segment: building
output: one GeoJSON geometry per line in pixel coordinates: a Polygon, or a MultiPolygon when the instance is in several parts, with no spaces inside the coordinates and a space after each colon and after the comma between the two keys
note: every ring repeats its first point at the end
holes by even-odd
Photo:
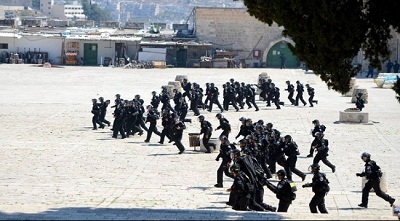
{"type": "Polygon", "coordinates": [[[208,42],[212,44],[214,49],[231,51],[235,52],[235,59],[243,61],[250,67],[271,67],[273,68],[280,67],[280,57],[283,52],[286,57],[286,67],[291,68],[296,68],[300,66],[300,61],[292,54],[287,45],[290,44],[294,45],[293,41],[289,38],[282,37],[282,32],[283,28],[274,24],[270,26],[260,21],[253,17],[243,8],[218,8],[196,7],[194,13],[194,33],[199,41],[208,42]]]}
{"type": "Polygon", "coordinates": [[[51,17],[52,13],[52,8],[54,4],[54,0],[40,0],[40,11],[45,15],[49,17],[51,17]]]}
{"type": "Polygon", "coordinates": [[[73,4],[71,5],[53,5],[52,8],[52,17],[55,18],[63,20],[86,20],[86,17],[84,13],[83,6],[78,4],[73,4]]]}

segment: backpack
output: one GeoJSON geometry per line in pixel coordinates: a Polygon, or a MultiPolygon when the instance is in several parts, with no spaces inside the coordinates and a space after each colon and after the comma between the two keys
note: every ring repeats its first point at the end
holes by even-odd
{"type": "Polygon", "coordinates": [[[376,175],[377,178],[381,178],[383,174],[380,167],[377,165],[375,161],[373,161],[372,166],[372,173],[376,175]]]}

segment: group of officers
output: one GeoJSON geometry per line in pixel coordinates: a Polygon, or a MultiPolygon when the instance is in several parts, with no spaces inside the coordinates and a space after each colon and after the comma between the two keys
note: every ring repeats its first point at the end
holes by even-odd
{"type": "MultiPolygon", "coordinates": [[[[199,108],[211,112],[214,104],[220,109],[221,113],[216,114],[219,124],[214,130],[222,130],[219,138],[221,142],[220,152],[215,160],[222,160],[217,172],[217,183],[214,187],[223,188],[223,174],[234,179],[233,185],[229,188],[230,194],[228,205],[237,210],[276,211],[285,213],[296,196],[296,187],[292,180],[292,172],[304,181],[306,177],[305,173],[296,168],[297,157],[300,153],[296,143],[290,135],[282,136],[280,132],[274,128],[272,123],[265,124],[262,120],[256,122],[242,117],[238,120],[242,122],[239,133],[234,137],[237,139],[242,136],[238,147],[229,141],[229,136],[231,129],[229,121],[222,115],[223,111],[228,111],[231,104],[237,111],[244,108],[245,104],[250,108],[254,107],[257,112],[259,109],[255,101],[255,92],[254,85],[236,82],[232,79],[223,85],[222,93],[223,97],[222,106],[219,101],[219,89],[212,83],[207,83],[205,91],[196,83],[190,83],[184,78],[182,82],[183,94],[174,88],[172,96],[164,86],[159,95],[153,90],[150,105],[144,106],[144,100],[137,94],[133,100],[125,100],[117,93],[113,107],[114,121],[112,125],[113,138],[117,138],[119,132],[122,139],[138,133],[141,137],[146,130],[147,134],[145,142],[149,142],[153,133],[160,137],[159,143],[163,144],[166,136],[179,150],[180,155],[186,150],[182,142],[183,131],[186,129],[185,122],[192,122],[185,117],[190,109],[200,122],[200,132],[207,153],[212,153],[211,148],[216,149],[216,145],[209,142],[213,131],[212,125],[200,113],[199,108]],[[263,185],[274,192],[279,200],[278,208],[274,207],[263,202],[264,190],[263,185]],[[268,181],[276,172],[279,181],[276,186],[268,181]],[[161,119],[163,130],[158,131],[156,122],[161,119]],[[276,164],[280,165],[283,169],[276,171],[276,164]],[[145,125],[149,121],[149,128],[145,125]],[[161,113],[158,111],[161,105],[161,113]]],[[[303,185],[303,187],[311,187],[315,194],[309,205],[311,213],[327,213],[325,205],[325,197],[329,190],[329,182],[325,175],[320,172],[320,160],[335,172],[335,166],[328,161],[329,142],[324,137],[325,126],[320,124],[318,120],[314,120],[312,132],[314,139],[310,147],[310,153],[306,157],[313,157],[316,152],[313,162],[310,168],[313,175],[312,182],[303,185]]],[[[367,207],[369,189],[374,188],[377,195],[381,197],[393,205],[394,199],[381,191],[379,187],[380,176],[376,175],[376,163],[370,160],[370,155],[366,152],[362,158],[366,163],[366,170],[357,176],[366,176],[369,180],[363,191],[363,197],[360,207],[367,207]]],[[[92,100],[93,130],[97,130],[97,124],[101,129],[112,124],[106,118],[107,108],[111,101],[101,98],[92,100]]],[[[272,101],[279,110],[281,106],[279,88],[269,79],[261,81],[261,96],[269,107],[272,101]]],[[[303,98],[304,89],[301,83],[296,81],[296,91],[293,85],[287,80],[288,99],[294,106],[298,106],[300,100],[305,107],[306,103],[303,98]],[[296,99],[292,97],[297,90],[296,99]]],[[[314,89],[306,85],[309,96],[309,104],[317,103],[314,99],[314,89]]]]}
{"type": "MultiPolygon", "coordinates": [[[[278,130],[274,129],[272,123],[265,124],[261,119],[254,124],[251,119],[242,118],[238,119],[243,122],[238,134],[235,138],[243,137],[239,142],[239,147],[229,141],[229,126],[221,134],[219,138],[221,142],[220,151],[215,161],[223,159],[217,171],[217,182],[214,186],[218,188],[223,188],[223,174],[234,179],[232,186],[227,190],[231,193],[227,204],[236,210],[274,211],[283,212],[287,212],[289,207],[296,198],[296,194],[297,188],[293,181],[292,173],[296,174],[304,181],[306,177],[304,173],[296,168],[297,157],[300,153],[296,143],[290,135],[282,136],[278,130]],[[263,199],[264,193],[264,185],[274,193],[279,200],[278,208],[265,203],[263,199]],[[275,172],[279,180],[277,185],[273,185],[269,180],[275,172]],[[276,164],[284,168],[276,171],[276,164]]],[[[321,161],[329,167],[334,174],[336,167],[328,160],[329,142],[324,137],[325,126],[320,124],[319,120],[312,121],[314,127],[311,132],[314,138],[310,147],[310,152],[306,157],[314,157],[313,161],[310,167],[313,177],[311,182],[301,186],[304,188],[311,187],[314,194],[309,204],[311,213],[328,213],[325,204],[325,197],[330,190],[329,181],[324,173],[321,173],[319,163],[321,161]]],[[[380,181],[382,174],[379,166],[372,160],[369,153],[364,152],[360,158],[366,163],[364,172],[355,174],[361,177],[365,176],[368,180],[363,189],[362,194],[362,203],[357,206],[361,207],[368,208],[368,198],[370,190],[374,188],[376,195],[388,202],[393,206],[395,199],[382,191],[380,187],[380,181]]],[[[204,132],[203,125],[212,125],[202,116],[198,116],[202,126],[201,132],[204,132]]],[[[212,134],[207,134],[203,139],[203,143],[208,150],[211,148],[207,146],[207,138],[212,134]]],[[[220,120],[220,128],[223,122],[226,124],[229,120],[223,120],[223,116],[217,116],[220,120]]]]}

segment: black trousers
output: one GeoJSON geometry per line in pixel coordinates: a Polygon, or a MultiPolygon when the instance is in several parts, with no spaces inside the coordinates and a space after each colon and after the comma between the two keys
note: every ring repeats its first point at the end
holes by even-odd
{"type": "Polygon", "coordinates": [[[250,109],[252,106],[251,104],[253,104],[253,106],[257,109],[255,110],[259,110],[259,109],[255,101],[255,97],[254,96],[252,97],[246,97],[246,103],[250,109]]]}
{"type": "Polygon", "coordinates": [[[210,101],[210,103],[208,107],[208,111],[211,112],[212,110],[213,104],[216,104],[221,111],[225,110],[224,109],[221,105],[218,99],[219,98],[211,98],[210,101]]]}
{"type": "Polygon", "coordinates": [[[296,97],[296,101],[295,106],[298,106],[299,102],[299,99],[303,104],[304,105],[308,104],[304,101],[303,97],[303,93],[297,93],[296,97]]]}
{"type": "Polygon", "coordinates": [[[369,193],[372,187],[374,190],[376,195],[389,202],[389,201],[391,198],[390,196],[382,191],[380,187],[380,180],[378,179],[371,179],[369,180],[368,180],[364,187],[362,191],[362,204],[367,205],[368,205],[368,201],[369,193]]]}
{"type": "Polygon", "coordinates": [[[262,208],[269,211],[273,211],[273,206],[272,206],[268,204],[264,203],[264,198],[263,200],[264,194],[264,189],[262,185],[261,185],[256,189],[255,196],[255,202],[262,207],[264,207],[262,208]]]}
{"type": "Polygon", "coordinates": [[[287,212],[287,211],[289,207],[292,202],[290,201],[283,200],[279,200],[279,203],[277,212],[287,212]]]}
{"type": "Polygon", "coordinates": [[[223,174],[224,174],[229,177],[231,177],[231,175],[229,171],[229,168],[228,163],[231,163],[225,160],[222,160],[222,161],[217,171],[217,183],[219,184],[223,184],[223,174]]]}
{"type": "Polygon", "coordinates": [[[181,142],[182,138],[182,134],[175,134],[174,136],[174,140],[175,144],[181,153],[182,152],[186,149],[185,148],[181,142]]]}
{"type": "Polygon", "coordinates": [[[113,136],[111,137],[116,138],[117,138],[118,132],[121,134],[122,138],[123,138],[127,137],[125,136],[124,127],[124,120],[115,120],[113,124],[113,136]]]}
{"type": "Polygon", "coordinates": [[[318,140],[316,137],[315,137],[310,146],[310,150],[309,153],[312,157],[314,153],[314,149],[312,147],[316,145],[318,140]]]}
{"type": "Polygon", "coordinates": [[[311,95],[308,100],[311,107],[313,107],[313,101],[314,95],[311,95]]]}
{"type": "Polygon", "coordinates": [[[99,120],[99,116],[100,115],[97,114],[93,115],[92,119],[93,129],[97,129],[97,124],[101,125],[100,126],[100,127],[104,127],[104,124],[99,120]]]}
{"type": "Polygon", "coordinates": [[[146,141],[150,141],[153,131],[156,135],[161,136],[161,134],[157,129],[156,122],[152,123],[154,122],[150,122],[150,123],[147,133],[146,141]]]}
{"type": "Polygon", "coordinates": [[[106,113],[101,113],[99,116],[99,121],[108,125],[110,125],[110,122],[109,121],[105,119],[106,113]]]}
{"type": "Polygon", "coordinates": [[[332,163],[331,164],[329,160],[327,160],[328,152],[327,150],[321,150],[323,151],[318,151],[318,152],[314,158],[313,160],[313,164],[318,164],[320,160],[321,162],[322,160],[322,162],[333,170],[334,167],[335,169],[335,167],[332,163]]]}
{"type": "Polygon", "coordinates": [[[296,103],[296,102],[293,98],[294,92],[289,92],[288,98],[292,105],[295,105],[296,103]]]}
{"type": "Polygon", "coordinates": [[[162,131],[161,132],[160,139],[159,143],[163,143],[165,138],[166,135],[169,140],[173,139],[172,138],[170,134],[171,133],[171,129],[168,127],[164,127],[162,131]]]}
{"type": "Polygon", "coordinates": [[[326,193],[322,193],[324,192],[320,193],[315,193],[315,194],[311,200],[311,203],[310,201],[309,206],[311,213],[318,213],[317,208],[318,207],[319,212],[322,213],[328,213],[328,212],[325,206],[325,197],[326,193]]]}
{"type": "Polygon", "coordinates": [[[216,145],[212,144],[210,145],[209,141],[211,137],[212,134],[211,133],[209,134],[204,134],[202,138],[202,140],[204,147],[208,150],[206,151],[211,151],[210,146],[213,145],[215,148],[215,146],[216,145]]]}
{"type": "Polygon", "coordinates": [[[296,168],[297,156],[291,156],[286,159],[286,166],[288,167],[287,171],[290,173],[287,173],[287,178],[290,180],[292,180],[292,172],[301,178],[305,176],[305,174],[296,168]]]}

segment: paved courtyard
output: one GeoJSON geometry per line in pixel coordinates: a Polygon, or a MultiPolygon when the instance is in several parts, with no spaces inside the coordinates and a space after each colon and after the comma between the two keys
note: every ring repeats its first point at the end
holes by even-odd
{"type": "MultiPolygon", "coordinates": [[[[362,171],[364,165],[359,155],[364,151],[369,151],[386,174],[388,194],[397,199],[396,204],[400,204],[399,172],[400,108],[393,90],[377,88],[372,79],[359,78],[356,82],[358,86],[368,90],[368,103],[363,111],[369,112],[370,124],[338,123],[340,111],[354,106],[350,98],[328,89],[325,83],[313,74],[304,74],[302,70],[256,69],[148,69],[144,70],[98,67],[65,67],[48,69],[29,65],[11,65],[1,64],[0,69],[0,178],[0,219],[248,219],[347,219],[396,220],[388,203],[371,192],[369,209],[358,208],[361,198],[361,179],[354,174],[362,171]],[[298,80],[315,88],[318,104],[313,108],[306,106],[285,106],[279,111],[258,100],[261,111],[257,112],[253,109],[231,110],[222,114],[232,123],[231,142],[238,132],[241,116],[272,123],[283,135],[291,134],[299,146],[301,154],[297,164],[299,169],[307,172],[306,182],[310,182],[312,176],[307,170],[313,159],[306,157],[312,138],[310,134],[311,120],[318,119],[327,127],[325,138],[331,143],[329,159],[337,168],[334,174],[322,163],[321,170],[326,173],[332,189],[325,199],[329,215],[313,214],[309,212],[308,204],[313,194],[309,188],[303,190],[301,178],[293,176],[298,187],[297,198],[290,207],[288,213],[252,212],[237,212],[226,206],[229,195],[226,191],[233,181],[225,176],[224,189],[212,187],[216,182],[216,171],[219,165],[215,160],[217,153],[207,154],[195,151],[189,145],[188,133],[199,131],[199,124],[191,111],[188,115],[194,122],[187,125],[183,140],[186,150],[184,154],[178,155],[178,149],[170,144],[158,145],[158,137],[154,135],[150,143],[144,143],[145,136],[136,136],[125,139],[112,139],[109,128],[93,131],[91,124],[91,99],[102,96],[113,101],[117,92],[125,99],[131,99],[139,93],[148,105],[152,90],[160,92],[162,86],[175,79],[175,75],[187,75],[190,82],[198,82],[203,88],[206,82],[213,82],[221,89],[221,85],[232,78],[240,82],[257,83],[258,74],[266,71],[281,90],[281,100],[288,104],[285,82],[298,80]]],[[[204,117],[217,127],[216,108],[212,113],[201,111],[204,117]]],[[[271,191],[266,190],[265,202],[277,206],[278,201],[271,191]]],[[[212,137],[217,137],[221,131],[215,131],[212,137]]],[[[112,120],[110,108],[107,119],[112,120]]]]}

